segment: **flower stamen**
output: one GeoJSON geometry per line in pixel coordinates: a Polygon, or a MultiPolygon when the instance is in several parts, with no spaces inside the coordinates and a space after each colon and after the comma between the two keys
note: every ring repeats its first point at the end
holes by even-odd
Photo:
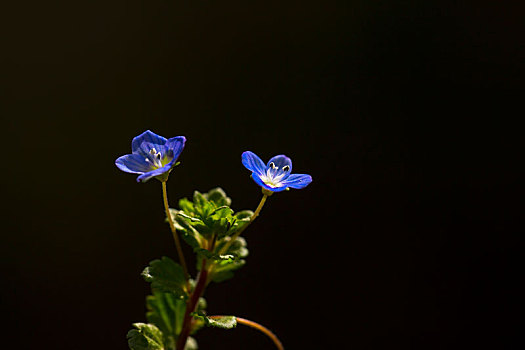
{"type": "Polygon", "coordinates": [[[152,155],[152,159],[145,158],[145,159],[148,163],[152,164],[152,166],[156,168],[160,168],[163,167],[163,164],[161,160],[162,159],[162,155],[160,151],[158,151],[154,148],[152,148],[149,152],[150,155],[152,155]]]}

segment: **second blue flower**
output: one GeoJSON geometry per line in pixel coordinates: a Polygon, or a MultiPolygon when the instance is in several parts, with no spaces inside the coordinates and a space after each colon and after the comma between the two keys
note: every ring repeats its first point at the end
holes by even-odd
{"type": "Polygon", "coordinates": [[[242,162],[245,167],[252,172],[252,179],[262,188],[272,192],[279,192],[289,188],[302,189],[312,182],[312,176],[305,174],[291,174],[292,168],[292,163],[291,159],[284,155],[278,155],[271,158],[266,165],[263,162],[257,155],[249,151],[247,151],[242,154],[242,162]]]}

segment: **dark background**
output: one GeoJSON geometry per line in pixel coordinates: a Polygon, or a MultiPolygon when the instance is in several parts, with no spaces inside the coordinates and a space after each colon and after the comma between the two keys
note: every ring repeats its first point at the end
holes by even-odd
{"type": "MultiPolygon", "coordinates": [[[[523,116],[524,47],[523,9],[516,5],[403,1],[393,2],[345,1],[337,2],[186,2],[160,1],[38,2],[13,2],[2,10],[2,100],[0,112],[3,138],[2,193],[2,349],[127,349],[125,336],[132,323],[144,321],[144,299],[150,288],[139,275],[148,262],[163,255],[176,256],[169,230],[163,219],[160,183],[137,184],[134,176],[120,172],[113,164],[118,156],[129,153],[131,139],[148,128],[167,137],[185,135],[189,141],[168,184],[171,201],[221,185],[233,199],[233,209],[255,209],[261,193],[239,161],[242,152],[250,149],[266,160],[276,154],[286,154],[293,158],[295,172],[312,174],[314,181],[307,189],[274,195],[247,234],[250,253],[247,264],[233,280],[208,288],[209,314],[234,314],[260,322],[276,332],[288,349],[522,349],[524,344],[518,328],[519,312],[523,223],[523,129],[516,125],[523,116]]],[[[232,331],[206,329],[196,335],[201,349],[273,349],[271,342],[255,331],[241,326],[232,331]]]]}

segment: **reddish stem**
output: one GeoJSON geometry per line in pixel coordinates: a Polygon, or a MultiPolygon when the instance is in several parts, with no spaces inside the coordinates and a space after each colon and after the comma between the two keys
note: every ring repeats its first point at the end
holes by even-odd
{"type": "Polygon", "coordinates": [[[191,313],[195,311],[195,308],[199,300],[203,293],[207,283],[208,271],[206,265],[206,261],[207,260],[203,259],[201,269],[199,273],[195,287],[186,305],[186,308],[183,320],[183,325],[180,333],[177,340],[176,347],[177,350],[181,350],[185,348],[186,343],[191,331],[192,318],[191,313]]]}

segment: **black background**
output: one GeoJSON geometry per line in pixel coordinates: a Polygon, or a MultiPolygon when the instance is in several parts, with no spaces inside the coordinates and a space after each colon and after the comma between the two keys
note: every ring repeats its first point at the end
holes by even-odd
{"type": "MultiPolygon", "coordinates": [[[[516,5],[403,1],[393,2],[345,1],[337,2],[184,2],[136,1],[12,3],[2,11],[2,133],[4,137],[2,173],[2,349],[127,349],[125,335],[132,323],[144,321],[144,298],[150,290],[139,274],[149,261],[164,255],[177,256],[163,215],[160,183],[136,184],[134,176],[120,172],[113,164],[118,156],[129,153],[131,138],[148,129],[167,137],[185,135],[189,141],[167,186],[171,201],[221,185],[233,199],[233,209],[255,209],[261,193],[239,161],[242,152],[250,149],[265,159],[282,152],[293,159],[295,172],[312,174],[314,181],[308,188],[272,196],[260,216],[247,233],[250,254],[247,265],[229,282],[211,286],[207,292],[210,314],[232,314],[258,321],[277,333],[287,349],[516,349],[524,347],[518,329],[519,311],[523,222],[522,129],[516,125],[523,115],[524,50],[523,9],[516,5]]],[[[205,329],[196,336],[202,349],[273,349],[271,342],[255,331],[240,326],[232,331],[205,329]]]]}

